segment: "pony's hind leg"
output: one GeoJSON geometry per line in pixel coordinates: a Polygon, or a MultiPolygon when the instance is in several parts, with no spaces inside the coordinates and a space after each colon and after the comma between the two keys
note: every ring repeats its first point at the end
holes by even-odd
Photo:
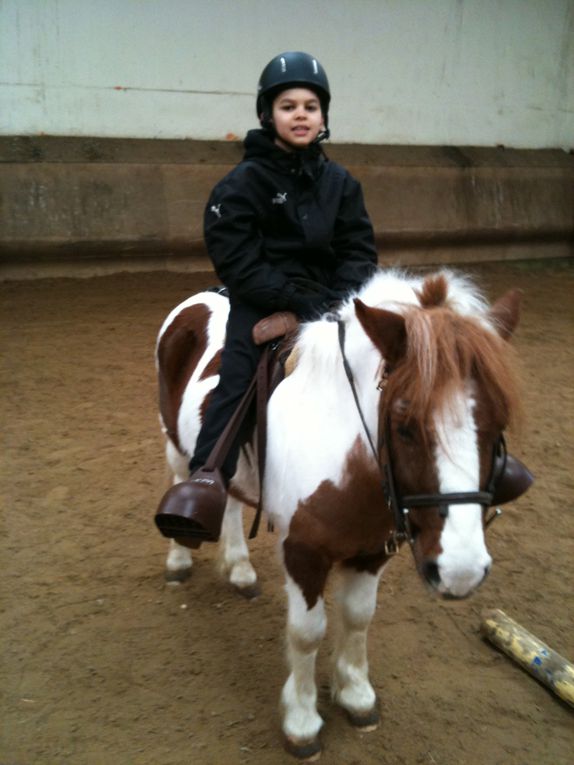
{"type": "Polygon", "coordinates": [[[242,503],[232,496],[228,496],[222,527],[220,547],[220,567],[222,572],[239,593],[248,598],[256,597],[260,592],[255,571],[249,559],[249,554],[243,530],[242,515],[242,503]]]}
{"type": "MultiPolygon", "coordinates": [[[[165,577],[167,582],[171,584],[176,584],[184,581],[191,575],[192,561],[190,549],[179,544],[174,540],[170,538],[168,553],[166,560],[166,566],[165,577]]],[[[186,458],[180,453],[168,438],[166,441],[166,461],[173,474],[173,484],[179,483],[189,478],[188,462],[186,458]]]]}
{"type": "Polygon", "coordinates": [[[350,568],[343,568],[339,582],[338,603],[340,622],[338,639],[334,657],[334,674],[332,692],[334,700],[346,710],[353,725],[364,730],[373,730],[378,724],[380,715],[375,692],[369,681],[367,651],[367,632],[375,610],[380,571],[375,575],[365,572],[360,572],[350,568]]]}
{"type": "Polygon", "coordinates": [[[288,660],[290,668],[290,674],[283,688],[281,699],[284,714],[283,725],[287,751],[299,758],[308,760],[317,758],[321,750],[318,735],[323,723],[322,719],[317,711],[317,691],[315,679],[315,666],[318,649],[326,629],[326,617],[323,597],[319,596],[311,608],[303,595],[301,589],[291,577],[287,575],[288,613],[287,636],[288,660]]]}

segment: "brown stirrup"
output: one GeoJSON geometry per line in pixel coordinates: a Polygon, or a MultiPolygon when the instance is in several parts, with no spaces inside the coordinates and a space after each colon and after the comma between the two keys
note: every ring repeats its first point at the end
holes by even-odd
{"type": "Polygon", "coordinates": [[[166,493],[160,503],[155,518],[156,525],[163,536],[176,539],[179,543],[192,548],[198,548],[203,541],[218,541],[227,499],[227,490],[219,469],[208,470],[204,467],[196,471],[190,478],[171,487],[166,493]]]}

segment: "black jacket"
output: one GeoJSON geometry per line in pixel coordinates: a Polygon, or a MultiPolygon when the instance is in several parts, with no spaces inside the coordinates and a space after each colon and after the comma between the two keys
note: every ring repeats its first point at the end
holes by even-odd
{"type": "Polygon", "coordinates": [[[229,288],[231,297],[269,311],[290,309],[305,319],[314,315],[359,287],[374,271],[377,260],[372,227],[365,208],[360,184],[341,166],[327,159],[318,145],[300,152],[288,153],[275,145],[271,136],[265,130],[252,130],[246,135],[244,160],[214,187],[205,211],[204,229],[207,248],[219,278],[229,288]]]}

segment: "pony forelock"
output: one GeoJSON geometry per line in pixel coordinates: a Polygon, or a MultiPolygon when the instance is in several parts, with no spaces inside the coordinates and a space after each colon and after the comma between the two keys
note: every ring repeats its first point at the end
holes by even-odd
{"type": "Polygon", "coordinates": [[[480,391],[493,418],[503,428],[507,422],[516,423],[519,418],[519,395],[514,352],[511,346],[486,325],[482,317],[463,316],[446,307],[413,308],[405,314],[407,341],[405,357],[389,377],[385,398],[391,401],[398,397],[407,402],[409,415],[424,430],[429,425],[432,412],[445,411],[456,399],[457,394],[467,390],[469,383],[480,391]]]}

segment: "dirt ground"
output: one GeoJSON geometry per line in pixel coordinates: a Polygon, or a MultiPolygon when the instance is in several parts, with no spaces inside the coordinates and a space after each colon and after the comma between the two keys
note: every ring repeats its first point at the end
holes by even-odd
{"type": "MultiPolygon", "coordinates": [[[[213,276],[163,273],[1,284],[2,534],[2,726],[1,765],[219,765],[226,763],[273,765],[292,761],[281,746],[276,702],[285,676],[283,643],[284,595],[273,535],[264,532],[250,545],[263,590],[259,598],[249,602],[234,594],[216,572],[214,548],[206,546],[196,553],[193,577],[180,586],[164,583],[165,543],[151,524],[155,507],[168,482],[157,415],[153,351],[155,335],[168,310],[186,296],[213,282],[213,276]]],[[[574,761],[573,711],[479,636],[480,615],[484,608],[499,607],[565,656],[573,660],[574,473],[574,270],[572,262],[485,266],[473,270],[492,296],[516,285],[525,291],[523,319],[515,340],[524,366],[525,425],[521,436],[509,436],[510,450],[532,469],[538,481],[489,531],[489,547],[496,563],[486,584],[471,600],[444,603],[429,595],[418,579],[407,549],[394,561],[380,587],[378,610],[370,634],[370,673],[382,703],[383,723],[374,733],[357,733],[328,699],[331,640],[326,640],[318,665],[325,765],[415,764],[436,765],[565,765],[574,761]]]]}

